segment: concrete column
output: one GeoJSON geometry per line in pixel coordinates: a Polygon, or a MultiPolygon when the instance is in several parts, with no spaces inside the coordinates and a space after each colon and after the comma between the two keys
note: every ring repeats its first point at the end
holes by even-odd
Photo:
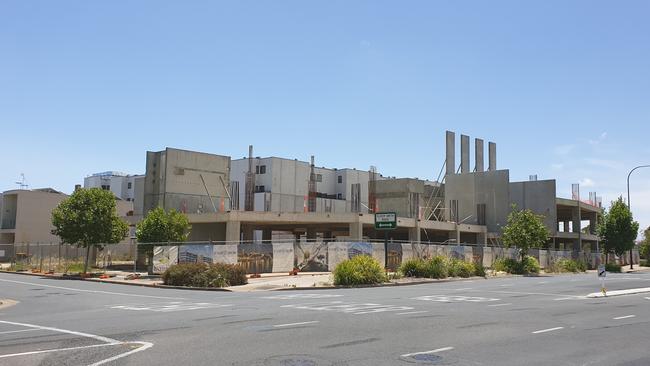
{"type": "Polygon", "coordinates": [[[568,232],[572,231],[570,229],[570,221],[566,220],[563,223],[564,229],[563,227],[563,232],[568,232]]]}
{"type": "Polygon", "coordinates": [[[351,240],[362,240],[363,236],[363,224],[359,222],[355,222],[357,223],[350,223],[349,226],[349,236],[351,240]]]}
{"type": "Polygon", "coordinates": [[[409,228],[409,241],[414,242],[418,242],[418,244],[421,240],[421,232],[420,228],[419,221],[416,220],[416,226],[413,228],[409,228]]]}
{"type": "Polygon", "coordinates": [[[592,234],[596,234],[597,232],[597,220],[598,214],[596,213],[590,215],[590,233],[592,234]]]}
{"type": "Polygon", "coordinates": [[[581,247],[582,245],[580,237],[581,233],[581,225],[579,207],[574,207],[576,208],[572,208],[572,228],[573,232],[578,234],[579,238],[573,240],[572,258],[577,259],[582,248],[581,247]]]}
{"type": "Polygon", "coordinates": [[[469,146],[469,136],[463,135],[461,135],[461,173],[465,174],[470,172],[469,146]]]}
{"type": "Polygon", "coordinates": [[[492,142],[488,142],[488,154],[489,164],[488,169],[489,171],[493,171],[497,170],[497,159],[496,144],[492,142]]]}
{"type": "Polygon", "coordinates": [[[229,242],[240,242],[241,222],[239,221],[227,221],[226,224],[226,236],[225,240],[229,242]]]}
{"type": "Polygon", "coordinates": [[[484,141],[481,139],[475,139],[475,161],[476,171],[479,172],[483,172],[485,168],[484,167],[484,141]]]}
{"type": "Polygon", "coordinates": [[[449,235],[450,243],[459,244],[460,242],[460,227],[457,223],[455,226],[455,230],[450,232],[449,231],[449,235]],[[456,241],[451,241],[454,240],[456,241]]]}
{"type": "Polygon", "coordinates": [[[450,131],[446,131],[446,174],[451,175],[455,174],[456,170],[455,165],[455,133],[450,131]]]}
{"type": "Polygon", "coordinates": [[[487,233],[482,232],[477,234],[477,244],[480,245],[487,246],[487,233]]]}
{"type": "Polygon", "coordinates": [[[266,242],[270,242],[272,239],[272,230],[270,229],[264,229],[262,235],[262,240],[266,242]]]}

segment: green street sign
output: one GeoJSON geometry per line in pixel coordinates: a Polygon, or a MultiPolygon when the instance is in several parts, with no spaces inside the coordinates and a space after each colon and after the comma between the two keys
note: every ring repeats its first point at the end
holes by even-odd
{"type": "Polygon", "coordinates": [[[384,212],[380,213],[375,213],[375,230],[389,230],[396,229],[397,225],[397,214],[394,212],[384,212]]]}

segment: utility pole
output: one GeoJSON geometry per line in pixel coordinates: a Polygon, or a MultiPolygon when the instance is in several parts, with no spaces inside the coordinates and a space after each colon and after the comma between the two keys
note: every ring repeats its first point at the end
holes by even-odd
{"type": "MultiPolygon", "coordinates": [[[[630,177],[633,172],[638,169],[645,168],[650,168],[650,165],[642,165],[634,168],[630,171],[627,177],[627,188],[628,202],[627,202],[630,213],[632,213],[631,209],[630,194],[630,177]]],[[[633,269],[633,259],[632,250],[630,250],[630,269],[633,269]]]]}

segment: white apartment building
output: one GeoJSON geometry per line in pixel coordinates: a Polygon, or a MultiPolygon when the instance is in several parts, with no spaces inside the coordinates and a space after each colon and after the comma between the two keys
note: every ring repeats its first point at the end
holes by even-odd
{"type": "Polygon", "coordinates": [[[129,175],[121,172],[113,171],[107,171],[105,172],[96,173],[84,178],[84,188],[101,188],[105,190],[109,190],[115,194],[115,196],[125,201],[136,201],[136,185],[140,184],[144,184],[144,175],[129,175]]]}

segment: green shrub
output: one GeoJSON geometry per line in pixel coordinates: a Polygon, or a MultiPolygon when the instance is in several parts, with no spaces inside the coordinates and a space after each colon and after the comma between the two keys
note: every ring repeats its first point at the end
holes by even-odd
{"type": "Polygon", "coordinates": [[[538,261],[534,257],[526,256],[522,262],[520,262],[511,258],[500,258],[494,261],[493,267],[496,271],[500,271],[505,272],[512,274],[518,274],[539,273],[541,268],[538,261]]]}
{"type": "Polygon", "coordinates": [[[343,261],[337,265],[333,272],[335,285],[349,286],[369,284],[376,284],[384,282],[387,280],[384,270],[381,266],[380,263],[370,256],[362,255],[358,255],[350,259],[343,261]]]}
{"type": "Polygon", "coordinates": [[[475,268],[473,264],[465,261],[453,258],[449,260],[448,264],[448,268],[449,276],[454,277],[458,277],[467,278],[472,276],[475,272],[475,268]]]}
{"type": "Polygon", "coordinates": [[[620,273],[621,271],[621,265],[620,265],[613,263],[609,263],[605,265],[605,268],[607,272],[620,273]]]}
{"type": "Polygon", "coordinates": [[[531,273],[539,273],[541,268],[539,262],[534,257],[530,256],[526,256],[523,261],[522,266],[522,271],[524,274],[531,273]]]}
{"type": "Polygon", "coordinates": [[[475,263],[474,266],[475,270],[474,274],[475,276],[486,277],[486,270],[484,266],[480,263],[475,263]]]}
{"type": "Polygon", "coordinates": [[[426,277],[426,265],[425,261],[419,258],[414,258],[406,261],[401,264],[398,270],[402,274],[407,277],[426,277]]]}
{"type": "Polygon", "coordinates": [[[212,264],[200,263],[184,263],[170,266],[162,275],[164,285],[197,287],[223,287],[247,284],[247,280],[245,271],[240,265],[216,263],[212,264]]]}
{"type": "Polygon", "coordinates": [[[649,267],[650,267],[650,260],[640,260],[640,266],[649,267]]]}
{"type": "Polygon", "coordinates": [[[574,273],[585,272],[587,269],[587,265],[584,261],[580,260],[574,260],[567,258],[561,258],[547,268],[547,272],[553,272],[562,273],[567,272],[574,273]]]}
{"type": "Polygon", "coordinates": [[[449,277],[448,266],[448,261],[446,257],[440,256],[434,256],[426,261],[425,266],[425,277],[432,278],[441,279],[449,277]]]}

